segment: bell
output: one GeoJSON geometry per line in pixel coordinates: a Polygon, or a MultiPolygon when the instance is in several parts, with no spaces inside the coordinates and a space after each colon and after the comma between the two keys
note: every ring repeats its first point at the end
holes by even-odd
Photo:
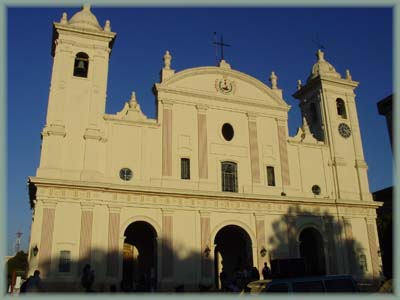
{"type": "Polygon", "coordinates": [[[83,61],[81,61],[83,60],[79,61],[77,67],[76,66],[77,71],[83,72],[84,70],[85,72],[85,66],[83,61]]]}
{"type": "Polygon", "coordinates": [[[84,61],[80,60],[77,65],[74,70],[74,75],[80,77],[86,77],[87,72],[84,61]]]}

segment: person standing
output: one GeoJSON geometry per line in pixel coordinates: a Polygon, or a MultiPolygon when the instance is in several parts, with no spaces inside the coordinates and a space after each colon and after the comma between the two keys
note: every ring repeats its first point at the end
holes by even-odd
{"type": "Polygon", "coordinates": [[[81,283],[84,288],[85,288],[86,292],[93,292],[92,287],[95,277],[94,270],[91,270],[90,264],[86,264],[82,272],[81,283]]]}
{"type": "Polygon", "coordinates": [[[39,292],[43,292],[44,290],[42,286],[42,284],[40,276],[40,272],[39,270],[35,270],[34,273],[34,275],[29,277],[26,284],[26,291],[27,293],[34,292],[32,293],[39,292]]]}
{"type": "Polygon", "coordinates": [[[253,266],[251,270],[251,279],[252,281],[259,280],[260,278],[260,274],[257,268],[258,267],[253,266]]]}
{"type": "Polygon", "coordinates": [[[266,262],[264,262],[264,266],[262,270],[263,279],[265,280],[266,279],[270,278],[271,274],[271,271],[266,262]]]}

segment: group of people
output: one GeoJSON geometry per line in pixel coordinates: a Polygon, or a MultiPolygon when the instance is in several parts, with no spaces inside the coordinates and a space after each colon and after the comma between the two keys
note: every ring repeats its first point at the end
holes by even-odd
{"type": "MultiPolygon", "coordinates": [[[[33,275],[30,276],[27,280],[23,282],[20,288],[20,293],[27,293],[44,292],[44,290],[40,276],[40,272],[39,270],[35,270],[33,275]]],[[[89,264],[86,264],[82,271],[81,282],[82,286],[85,290],[87,292],[95,292],[92,290],[92,286],[94,282],[95,278],[94,270],[92,269],[91,268],[89,264]]]]}
{"type": "MultiPolygon", "coordinates": [[[[244,289],[249,282],[255,281],[260,279],[260,274],[256,266],[248,266],[242,269],[236,268],[233,274],[233,276],[229,276],[223,268],[220,274],[221,290],[225,292],[239,292],[244,289]]],[[[262,270],[263,280],[271,277],[271,271],[265,262],[262,270]]]]}
{"type": "MultiPolygon", "coordinates": [[[[227,292],[240,292],[249,282],[261,279],[260,278],[260,274],[258,270],[255,266],[248,266],[245,268],[236,268],[233,276],[229,276],[223,268],[220,274],[221,290],[227,292]]],[[[154,292],[156,287],[156,282],[153,269],[151,273],[148,277],[143,274],[135,288],[130,286],[128,287],[124,281],[121,282],[121,291],[143,291],[141,292],[149,291],[154,292]]],[[[33,275],[28,278],[20,287],[20,293],[35,292],[42,292],[44,291],[41,280],[39,270],[35,270],[33,275]]],[[[86,292],[95,292],[92,288],[95,278],[95,273],[89,264],[86,264],[82,271],[81,282],[82,287],[84,288],[86,292]]],[[[271,271],[265,262],[262,271],[263,279],[268,279],[271,275],[271,271]]],[[[115,285],[110,286],[110,292],[116,292],[117,290],[115,285]]]]}
{"type": "Polygon", "coordinates": [[[254,266],[248,266],[241,269],[239,267],[235,269],[233,275],[229,276],[223,268],[220,274],[221,288],[222,291],[231,292],[240,292],[249,282],[260,279],[260,275],[258,269],[254,266]]]}

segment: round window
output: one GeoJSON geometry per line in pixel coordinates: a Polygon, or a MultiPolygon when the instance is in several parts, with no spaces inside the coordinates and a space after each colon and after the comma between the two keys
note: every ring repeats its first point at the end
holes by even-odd
{"type": "Polygon", "coordinates": [[[228,123],[225,123],[222,127],[222,134],[226,141],[231,141],[234,135],[234,131],[232,126],[228,123]]]}
{"type": "Polygon", "coordinates": [[[120,171],[119,175],[122,180],[128,181],[132,178],[133,174],[132,170],[128,168],[122,168],[120,171]]]}
{"type": "Polygon", "coordinates": [[[312,187],[312,191],[315,195],[319,195],[321,192],[321,190],[319,186],[317,185],[313,185],[312,187]]]}

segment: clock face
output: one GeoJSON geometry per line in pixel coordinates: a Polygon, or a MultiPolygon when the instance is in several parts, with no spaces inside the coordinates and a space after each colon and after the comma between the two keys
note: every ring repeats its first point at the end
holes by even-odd
{"type": "Polygon", "coordinates": [[[346,138],[350,137],[351,133],[351,129],[350,128],[347,124],[343,123],[340,123],[338,127],[338,130],[341,136],[345,138],[346,138]]]}

